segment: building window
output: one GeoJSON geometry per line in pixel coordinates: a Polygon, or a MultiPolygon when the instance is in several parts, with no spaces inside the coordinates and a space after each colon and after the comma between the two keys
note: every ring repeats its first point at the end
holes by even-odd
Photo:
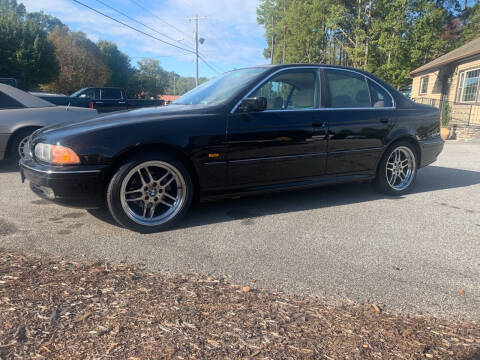
{"type": "Polygon", "coordinates": [[[427,94],[428,88],[428,83],[429,77],[427,76],[422,78],[421,77],[420,84],[420,95],[427,94]]]}
{"type": "Polygon", "coordinates": [[[476,69],[474,70],[464,71],[459,74],[459,81],[457,93],[457,99],[456,97],[457,102],[474,102],[477,100],[478,94],[480,74],[480,69],[476,69]]]}

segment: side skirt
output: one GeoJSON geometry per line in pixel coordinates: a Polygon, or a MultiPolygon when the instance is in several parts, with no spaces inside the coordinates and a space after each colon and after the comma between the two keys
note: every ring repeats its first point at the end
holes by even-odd
{"type": "Polygon", "coordinates": [[[373,173],[363,174],[358,174],[338,176],[320,178],[297,181],[285,183],[256,186],[254,186],[230,189],[206,191],[202,192],[200,196],[200,201],[213,201],[226,198],[231,198],[270,193],[288,191],[311,188],[329,185],[373,180],[375,176],[373,173]]]}

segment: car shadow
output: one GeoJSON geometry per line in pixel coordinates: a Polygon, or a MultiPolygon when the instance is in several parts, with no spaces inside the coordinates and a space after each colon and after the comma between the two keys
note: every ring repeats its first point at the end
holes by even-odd
{"type": "Polygon", "coordinates": [[[20,171],[18,165],[13,162],[4,160],[0,161],[0,173],[7,173],[20,171]]]}
{"type": "MultiPolygon", "coordinates": [[[[352,183],[347,184],[327,186],[311,189],[251,196],[235,199],[226,199],[215,202],[196,204],[185,218],[178,224],[177,228],[184,228],[200,226],[216,223],[227,222],[233,220],[242,220],[246,226],[254,223],[253,219],[263,216],[316,209],[372,201],[385,198],[398,199],[402,197],[389,196],[381,194],[375,191],[371,183],[352,183]]],[[[419,171],[416,181],[410,193],[422,193],[474,185],[480,183],[480,172],[435,166],[429,166],[419,171]]],[[[116,224],[106,209],[88,210],[94,216],[111,224],[116,224]]]]}

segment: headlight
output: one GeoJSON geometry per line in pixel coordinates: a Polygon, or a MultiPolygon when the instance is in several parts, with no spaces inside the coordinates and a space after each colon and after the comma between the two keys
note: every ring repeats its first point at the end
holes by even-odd
{"type": "Polygon", "coordinates": [[[54,145],[42,143],[38,143],[35,147],[35,157],[41,161],[53,164],[64,165],[79,164],[80,160],[78,156],[72,149],[62,146],[58,145],[54,145]]]}

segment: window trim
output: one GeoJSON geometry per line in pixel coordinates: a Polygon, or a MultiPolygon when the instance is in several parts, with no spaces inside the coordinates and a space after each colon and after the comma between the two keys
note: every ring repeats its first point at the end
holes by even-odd
{"type": "Polygon", "coordinates": [[[475,71],[480,71],[480,67],[473,67],[475,68],[470,68],[459,71],[457,81],[457,90],[455,96],[455,101],[456,103],[465,104],[474,104],[480,102],[480,74],[479,72],[477,83],[477,87],[475,96],[474,100],[468,101],[461,100],[464,94],[465,86],[465,82],[467,77],[467,73],[475,71]],[[461,76],[464,75],[462,87],[460,91],[460,84],[461,76]]]}
{"type": "MultiPolygon", "coordinates": [[[[369,76],[357,71],[350,69],[327,66],[293,66],[279,69],[271,74],[266,78],[262,80],[243,96],[235,105],[231,110],[229,114],[234,114],[241,103],[243,99],[247,98],[256,90],[271,78],[281,72],[294,69],[314,69],[319,70],[328,69],[337,70],[355,73],[356,74],[362,76],[380,86],[390,97],[392,101],[392,106],[388,107],[376,107],[346,108],[331,108],[323,107],[312,109],[292,109],[270,110],[265,110],[262,112],[305,111],[335,111],[342,110],[340,111],[351,110],[375,110],[396,109],[396,104],[395,99],[389,91],[377,81],[369,76]]],[[[321,88],[323,85],[323,76],[319,76],[320,84],[321,88]]],[[[323,96],[321,91],[321,97],[318,104],[322,105],[323,96]]]]}
{"type": "Polygon", "coordinates": [[[420,78],[419,95],[427,95],[428,93],[428,89],[429,75],[425,75],[427,76],[423,76],[420,78]],[[427,88],[425,92],[422,92],[423,84],[425,79],[427,79],[427,88]]]}

